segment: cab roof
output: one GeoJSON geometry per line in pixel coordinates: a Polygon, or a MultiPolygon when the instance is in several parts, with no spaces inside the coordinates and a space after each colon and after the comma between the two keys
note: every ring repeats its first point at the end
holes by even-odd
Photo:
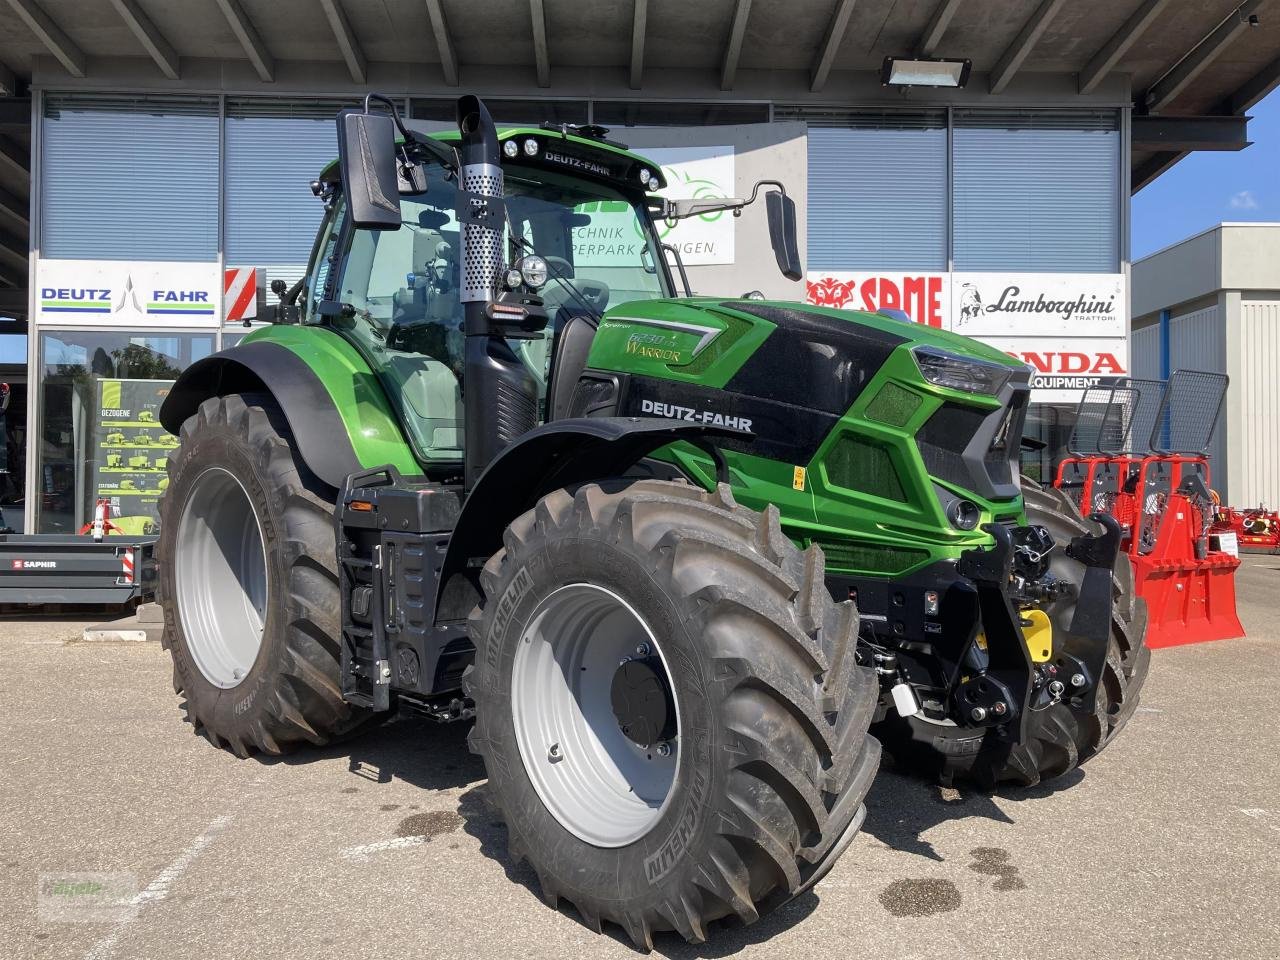
{"type": "MultiPolygon", "coordinates": [[[[641,167],[646,167],[657,182],[656,190],[667,185],[660,165],[617,144],[572,133],[559,129],[523,126],[498,129],[497,136],[500,144],[513,139],[536,138],[540,147],[538,154],[532,157],[522,153],[514,160],[526,164],[536,162],[546,154],[563,158],[559,168],[567,172],[611,181],[632,179],[641,167]],[[601,175],[578,164],[578,160],[590,162],[598,159],[599,166],[608,171],[609,175],[601,175]]],[[[421,124],[406,120],[406,126],[415,133],[426,136],[446,144],[455,145],[462,137],[457,130],[433,131],[422,129],[421,124]]],[[[339,179],[338,162],[335,158],[321,171],[320,180],[334,183],[339,179]]]]}

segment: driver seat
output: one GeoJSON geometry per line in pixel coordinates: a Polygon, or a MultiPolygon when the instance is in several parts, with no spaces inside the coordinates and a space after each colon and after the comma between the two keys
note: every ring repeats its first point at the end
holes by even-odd
{"type": "Polygon", "coordinates": [[[588,355],[598,327],[598,321],[590,316],[580,314],[572,316],[557,329],[554,338],[552,357],[546,397],[546,421],[562,419],[571,416],[571,403],[577,383],[587,364],[588,355]]]}

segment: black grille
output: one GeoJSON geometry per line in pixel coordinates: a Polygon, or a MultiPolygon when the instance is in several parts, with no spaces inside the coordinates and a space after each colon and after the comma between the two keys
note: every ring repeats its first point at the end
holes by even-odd
{"type": "Polygon", "coordinates": [[[576,384],[568,405],[566,416],[570,418],[593,416],[610,416],[615,414],[618,395],[618,385],[614,378],[584,375],[576,384]]]}
{"type": "Polygon", "coordinates": [[[980,429],[988,413],[974,408],[948,402],[938,409],[926,422],[917,435],[917,442],[928,473],[941,480],[968,489],[973,486],[973,479],[964,460],[965,450],[980,429]]]}
{"type": "Polygon", "coordinates": [[[1009,498],[1017,495],[1018,479],[1014,465],[1019,452],[1030,392],[1026,387],[1014,390],[1006,405],[999,410],[987,411],[951,402],[944,403],[926,422],[917,434],[916,440],[928,473],[935,478],[990,498],[1009,498]]]}
{"type": "Polygon", "coordinates": [[[537,412],[536,399],[522,393],[503,380],[498,380],[496,384],[496,407],[494,414],[496,435],[501,442],[509,443],[535,427],[537,423],[537,412]]]}
{"type": "Polygon", "coordinates": [[[825,464],[829,479],[840,486],[887,499],[903,502],[907,499],[899,476],[888,451],[876,444],[851,436],[845,436],[835,445],[827,456],[825,464]]]}

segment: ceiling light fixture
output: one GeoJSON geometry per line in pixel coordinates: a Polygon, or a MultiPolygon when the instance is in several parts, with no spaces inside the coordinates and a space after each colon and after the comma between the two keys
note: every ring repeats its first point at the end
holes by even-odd
{"type": "Polygon", "coordinates": [[[966,84],[971,70],[971,61],[967,59],[918,59],[885,57],[881,70],[881,84],[887,86],[910,86],[963,88],[966,84]]]}

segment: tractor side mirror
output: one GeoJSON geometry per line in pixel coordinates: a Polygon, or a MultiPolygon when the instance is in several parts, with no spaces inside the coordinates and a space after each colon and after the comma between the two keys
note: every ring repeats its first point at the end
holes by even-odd
{"type": "Polygon", "coordinates": [[[338,129],[339,161],[343,190],[348,202],[351,219],[356,227],[379,230],[399,229],[401,225],[395,139],[395,122],[390,115],[347,109],[340,112],[337,119],[338,129]]]}
{"type": "Polygon", "coordinates": [[[779,269],[789,280],[798,281],[803,277],[803,269],[798,251],[795,204],[791,198],[780,191],[771,191],[766,194],[766,209],[771,243],[779,269]]]}

